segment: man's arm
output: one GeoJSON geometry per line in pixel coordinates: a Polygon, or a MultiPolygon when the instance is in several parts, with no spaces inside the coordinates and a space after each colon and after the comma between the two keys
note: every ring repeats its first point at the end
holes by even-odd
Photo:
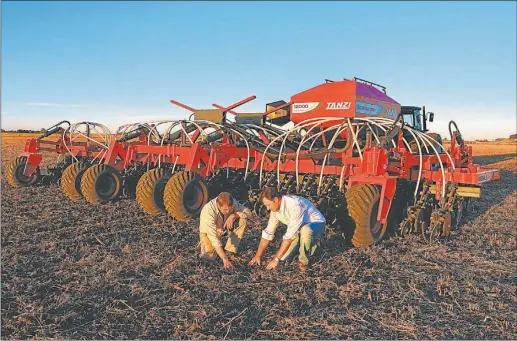
{"type": "Polygon", "coordinates": [[[260,265],[261,263],[261,258],[268,245],[270,242],[269,240],[262,238],[261,238],[257,251],[255,255],[251,261],[250,261],[249,265],[257,264],[260,265]]]}
{"type": "Polygon", "coordinates": [[[289,248],[292,242],[292,239],[283,239],[281,245],[279,249],[276,253],[274,257],[279,259],[277,260],[279,260],[282,258],[289,248]]]}
{"type": "Polygon", "coordinates": [[[217,253],[222,260],[225,268],[232,268],[233,266],[230,261],[230,260],[225,253],[225,252],[222,246],[221,245],[216,247],[215,248],[215,249],[217,253]]]}
{"type": "Polygon", "coordinates": [[[283,240],[279,249],[276,253],[274,257],[268,264],[266,268],[269,270],[275,268],[279,263],[281,258],[282,258],[289,248],[292,242],[292,239],[283,239],[283,240]]]}
{"type": "Polygon", "coordinates": [[[249,208],[248,208],[244,205],[236,201],[235,206],[235,211],[241,219],[242,218],[247,219],[251,219],[252,217],[252,213],[249,208]]]}
{"type": "Polygon", "coordinates": [[[282,239],[283,239],[281,245],[279,249],[276,253],[273,260],[271,260],[267,266],[267,269],[271,269],[275,268],[278,264],[280,260],[285,254],[289,248],[293,240],[299,232],[300,229],[303,223],[303,219],[304,213],[301,206],[298,204],[289,209],[291,218],[286,231],[282,239]]]}
{"type": "Polygon", "coordinates": [[[250,210],[248,208],[236,201],[234,203],[233,209],[234,213],[230,214],[226,221],[224,223],[224,228],[227,229],[232,229],[234,221],[239,218],[242,219],[250,219],[252,218],[252,214],[250,210]]]}
{"type": "Polygon", "coordinates": [[[303,225],[304,211],[302,208],[301,204],[298,200],[290,209],[289,207],[290,220],[285,233],[282,240],[292,240],[298,234],[300,230],[303,225]]]}
{"type": "Polygon", "coordinates": [[[261,263],[261,258],[263,254],[270,242],[274,239],[274,235],[276,230],[280,224],[280,221],[275,217],[273,213],[271,213],[270,216],[267,227],[262,231],[262,236],[256,253],[252,260],[249,263],[249,265],[257,264],[260,265],[261,263]]]}
{"type": "Polygon", "coordinates": [[[200,217],[200,225],[202,226],[202,230],[205,231],[209,240],[219,256],[224,262],[228,259],[222,246],[222,243],[219,238],[217,234],[216,218],[216,213],[212,212],[209,207],[205,207],[202,211],[200,217]]]}

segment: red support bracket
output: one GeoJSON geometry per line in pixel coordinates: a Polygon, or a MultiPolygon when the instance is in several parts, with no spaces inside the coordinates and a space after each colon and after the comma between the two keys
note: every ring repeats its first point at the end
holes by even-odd
{"type": "Polygon", "coordinates": [[[355,184],[372,184],[381,186],[381,199],[379,203],[379,207],[377,216],[377,220],[383,224],[386,223],[389,211],[395,194],[396,188],[397,177],[393,176],[370,176],[359,174],[357,175],[350,176],[349,181],[347,187],[348,188],[355,184]]]}
{"type": "Polygon", "coordinates": [[[20,154],[21,156],[25,156],[27,159],[23,174],[28,177],[32,176],[32,175],[41,162],[42,160],[42,154],[38,153],[25,153],[25,152],[20,154]]]}

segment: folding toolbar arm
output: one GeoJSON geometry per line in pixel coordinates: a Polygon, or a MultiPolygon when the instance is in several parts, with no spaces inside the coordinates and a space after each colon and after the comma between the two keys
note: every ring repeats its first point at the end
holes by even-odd
{"type": "MultiPolygon", "coordinates": [[[[289,106],[293,103],[292,102],[288,102],[278,107],[273,108],[270,110],[263,113],[262,116],[264,117],[274,112],[284,108],[285,107],[289,106]]],[[[238,113],[234,111],[230,110],[228,110],[226,111],[236,116],[246,116],[246,113],[238,113]]],[[[217,104],[211,104],[215,107],[221,110],[224,110],[225,108],[217,104]]]]}
{"type": "MultiPolygon", "coordinates": [[[[218,106],[217,108],[224,112],[228,112],[233,113],[232,110],[238,107],[255,99],[256,99],[256,96],[251,96],[246,98],[227,107],[222,107],[218,106]]],[[[195,109],[175,100],[170,100],[171,103],[194,113],[200,109],[195,109]]]]}

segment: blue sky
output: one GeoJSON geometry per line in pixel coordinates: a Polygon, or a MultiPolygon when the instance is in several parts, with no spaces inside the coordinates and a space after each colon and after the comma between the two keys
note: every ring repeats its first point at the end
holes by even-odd
{"type": "Polygon", "coordinates": [[[466,138],[486,138],[505,137],[516,132],[516,2],[169,2],[10,2],[2,1],[2,129],[47,127],[63,119],[74,121],[88,120],[102,123],[114,130],[120,124],[150,119],[186,118],[189,113],[168,103],[172,98],[197,108],[209,108],[213,102],[228,104],[254,94],[258,99],[240,108],[247,111],[263,111],[266,102],[284,99],[329,79],[360,77],[385,85],[389,95],[404,105],[425,105],[427,110],[435,112],[432,130],[446,134],[448,120],[455,119],[466,138]]]}

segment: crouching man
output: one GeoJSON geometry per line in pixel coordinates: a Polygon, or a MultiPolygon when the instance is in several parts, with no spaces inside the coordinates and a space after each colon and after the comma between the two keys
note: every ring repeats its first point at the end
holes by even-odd
{"type": "Polygon", "coordinates": [[[287,230],[283,236],[283,240],[279,249],[272,260],[267,264],[267,269],[272,269],[277,267],[280,261],[289,261],[298,254],[299,264],[300,271],[306,271],[310,258],[315,252],[320,243],[321,238],[324,236],[326,220],[321,212],[308,200],[302,197],[291,195],[283,195],[270,188],[266,188],[261,195],[260,199],[267,209],[271,211],[269,221],[267,226],[262,232],[262,236],[256,254],[248,265],[261,264],[261,257],[268,245],[273,239],[276,230],[281,223],[287,225],[287,230]]]}
{"type": "Polygon", "coordinates": [[[217,258],[216,253],[222,259],[225,269],[234,268],[225,252],[237,253],[239,245],[243,237],[246,227],[247,219],[251,218],[252,214],[250,210],[236,200],[228,192],[221,192],[218,196],[207,203],[203,208],[200,215],[200,258],[213,260],[217,258]],[[228,237],[225,248],[223,250],[221,239],[223,235],[228,230],[228,237]]]}

